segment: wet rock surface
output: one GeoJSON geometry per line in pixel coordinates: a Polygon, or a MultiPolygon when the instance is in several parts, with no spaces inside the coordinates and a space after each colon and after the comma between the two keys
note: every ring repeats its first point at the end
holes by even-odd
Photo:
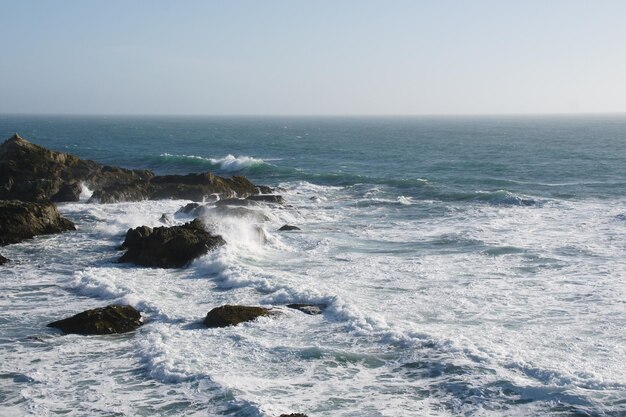
{"type": "Polygon", "coordinates": [[[0,201],[0,245],[5,245],[20,242],[38,235],[53,234],[71,230],[76,230],[74,224],[60,215],[52,202],[40,203],[26,202],[14,200],[0,201]]]}
{"type": "Polygon", "coordinates": [[[280,231],[294,231],[301,230],[299,227],[291,225],[285,225],[278,229],[280,231]]]}
{"type": "Polygon", "coordinates": [[[53,151],[31,143],[16,134],[0,145],[0,200],[44,201],[48,200],[63,201],[77,201],[77,197],[80,193],[79,184],[83,182],[93,189],[104,187],[113,184],[122,184],[140,180],[145,181],[154,176],[153,172],[142,170],[130,170],[105,166],[89,160],[83,160],[71,154],[53,151]]]}
{"type": "Polygon", "coordinates": [[[209,312],[203,322],[206,326],[210,328],[234,326],[243,322],[252,321],[261,316],[267,316],[271,314],[271,311],[267,308],[251,306],[229,305],[224,305],[213,309],[209,312]]]}
{"type": "Polygon", "coordinates": [[[68,318],[50,323],[46,326],[61,329],[65,333],[71,333],[85,335],[100,335],[122,333],[133,331],[142,325],[141,316],[140,312],[128,305],[111,305],[104,307],[85,311],[68,318]]]}
{"type": "Polygon", "coordinates": [[[321,314],[326,307],[326,305],[322,304],[288,304],[287,307],[293,309],[295,309],[307,314],[312,315],[317,315],[321,314]]]}
{"type": "Polygon", "coordinates": [[[196,174],[156,176],[151,170],[132,170],[104,165],[88,160],[84,160],[70,154],[53,151],[31,143],[16,134],[0,145],[0,200],[44,201],[51,200],[59,202],[78,201],[82,183],[94,191],[89,201],[94,202],[107,203],[165,199],[186,199],[194,201],[202,201],[214,195],[226,198],[251,196],[263,191],[268,191],[268,187],[258,187],[242,176],[227,178],[216,176],[209,172],[196,174]]]}
{"type": "Polygon", "coordinates": [[[4,256],[0,255],[0,265],[3,265],[9,262],[9,259],[5,258],[4,256]]]}
{"type": "Polygon", "coordinates": [[[194,259],[225,243],[221,236],[211,234],[205,230],[204,226],[200,220],[196,219],[180,226],[150,228],[146,226],[141,226],[134,229],[129,229],[120,248],[128,250],[118,261],[124,263],[130,262],[143,266],[165,268],[177,268],[186,266],[194,259]]]}

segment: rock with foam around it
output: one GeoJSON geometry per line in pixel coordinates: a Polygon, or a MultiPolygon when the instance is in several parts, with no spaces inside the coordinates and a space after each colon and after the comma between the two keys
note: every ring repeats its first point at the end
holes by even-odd
{"type": "Polygon", "coordinates": [[[133,263],[144,266],[163,268],[177,268],[186,266],[194,259],[226,243],[220,235],[213,235],[207,232],[199,219],[193,221],[180,226],[150,228],[146,226],[142,226],[128,230],[126,237],[120,248],[128,250],[118,261],[124,263],[133,263]]]}
{"type": "Polygon", "coordinates": [[[209,312],[203,322],[209,328],[234,326],[240,323],[254,320],[259,317],[268,316],[272,313],[269,309],[263,307],[232,305],[224,305],[213,309],[209,312]]]}
{"type": "Polygon", "coordinates": [[[70,221],[62,217],[58,212],[55,205],[49,202],[36,203],[13,200],[6,201],[0,201],[0,245],[5,245],[20,242],[38,235],[53,234],[71,230],[76,230],[74,224],[70,221]]]}
{"type": "Polygon", "coordinates": [[[100,335],[122,333],[133,331],[142,325],[141,315],[139,311],[128,305],[111,305],[104,307],[85,311],[68,318],[50,323],[46,326],[60,329],[65,333],[71,333],[85,335],[100,335]]]}

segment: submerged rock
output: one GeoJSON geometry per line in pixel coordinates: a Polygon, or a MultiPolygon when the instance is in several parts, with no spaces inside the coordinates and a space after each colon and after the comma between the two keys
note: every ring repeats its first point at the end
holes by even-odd
{"type": "Polygon", "coordinates": [[[71,317],[50,323],[46,326],[60,329],[65,333],[72,333],[84,335],[97,335],[123,333],[135,330],[142,325],[141,316],[140,312],[128,305],[108,305],[110,306],[85,311],[71,317]]]}
{"type": "Polygon", "coordinates": [[[119,262],[130,262],[144,266],[164,268],[176,268],[185,266],[194,259],[225,243],[224,239],[220,236],[211,234],[205,230],[204,226],[198,218],[193,221],[180,226],[150,228],[146,226],[141,226],[134,229],[129,229],[121,248],[128,250],[119,260],[119,262]]]}
{"type": "Polygon", "coordinates": [[[0,265],[3,265],[7,263],[8,261],[9,263],[9,259],[5,258],[4,256],[0,255],[0,265]]]}
{"type": "Polygon", "coordinates": [[[278,417],[308,417],[307,415],[300,413],[293,413],[289,414],[282,414],[278,417]]]}
{"type": "Polygon", "coordinates": [[[291,225],[283,225],[280,229],[279,227],[279,231],[292,231],[301,230],[299,227],[291,225]]]}
{"type": "Polygon", "coordinates": [[[326,307],[326,305],[322,304],[288,304],[287,307],[293,309],[295,309],[310,315],[317,315],[321,314],[326,307]]]}
{"type": "Polygon", "coordinates": [[[40,203],[26,202],[10,200],[11,201],[0,201],[0,245],[5,245],[20,242],[38,235],[59,233],[64,231],[75,230],[74,224],[60,215],[53,203],[40,203]]]}
{"type": "Polygon", "coordinates": [[[243,322],[252,321],[261,316],[267,316],[271,314],[270,310],[266,308],[250,306],[228,305],[224,305],[213,309],[209,312],[203,322],[206,326],[211,328],[233,326],[243,322]]]}

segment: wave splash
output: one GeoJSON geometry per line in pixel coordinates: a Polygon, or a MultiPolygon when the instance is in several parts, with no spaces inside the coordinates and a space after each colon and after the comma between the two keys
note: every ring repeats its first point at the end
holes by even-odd
{"type": "Polygon", "coordinates": [[[217,170],[221,172],[238,172],[243,170],[260,166],[268,165],[268,163],[262,159],[246,156],[241,156],[237,157],[231,154],[229,154],[221,158],[210,158],[194,155],[193,155],[163,153],[159,156],[169,162],[180,163],[184,165],[205,166],[210,169],[217,170]]]}

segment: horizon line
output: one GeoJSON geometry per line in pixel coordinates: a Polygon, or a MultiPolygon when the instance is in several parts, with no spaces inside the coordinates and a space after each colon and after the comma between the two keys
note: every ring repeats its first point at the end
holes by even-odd
{"type": "Polygon", "coordinates": [[[475,117],[560,117],[593,116],[626,116],[626,111],[617,111],[613,112],[556,112],[534,113],[530,112],[526,113],[441,113],[403,114],[303,114],[207,114],[145,113],[47,113],[6,113],[0,112],[0,117],[101,117],[124,118],[136,117],[139,118],[165,117],[174,118],[443,118],[464,117],[468,118],[475,117]]]}

